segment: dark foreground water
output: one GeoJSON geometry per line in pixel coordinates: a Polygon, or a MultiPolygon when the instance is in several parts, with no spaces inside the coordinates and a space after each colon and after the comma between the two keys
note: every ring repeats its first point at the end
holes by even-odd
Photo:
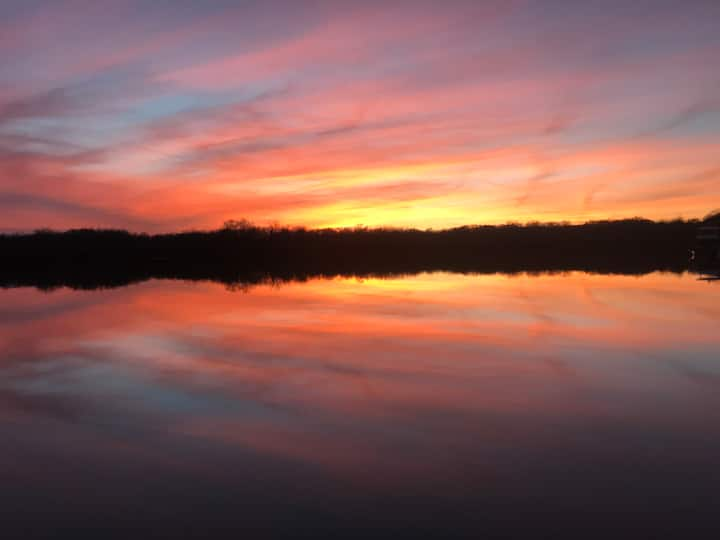
{"type": "Polygon", "coordinates": [[[313,533],[315,537],[624,538],[717,538],[720,533],[720,286],[689,275],[608,276],[573,273],[548,276],[470,276],[435,274],[385,280],[334,279],[232,290],[216,284],[156,281],[114,290],[42,292],[29,288],[0,290],[0,534],[5,538],[298,537],[313,533]]]}

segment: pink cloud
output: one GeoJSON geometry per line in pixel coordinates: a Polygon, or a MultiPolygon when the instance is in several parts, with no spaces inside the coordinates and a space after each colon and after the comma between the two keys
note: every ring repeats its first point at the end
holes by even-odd
{"type": "Polygon", "coordinates": [[[433,3],[399,4],[387,10],[372,2],[348,11],[345,6],[320,3],[291,18],[278,6],[214,10],[198,7],[188,13],[149,9],[143,20],[128,6],[82,10],[73,2],[45,6],[12,20],[36,36],[32,41],[8,27],[0,43],[13,62],[0,79],[0,190],[12,215],[0,227],[19,228],[63,224],[165,229],[180,226],[215,227],[229,216],[328,225],[353,221],[409,225],[418,218],[435,226],[513,219],[582,219],[643,213],[651,217],[700,216],[713,196],[712,182],[691,180],[715,168],[718,79],[705,68],[720,46],[706,27],[703,9],[689,10],[677,17],[658,9],[652,25],[640,28],[611,9],[603,11],[602,20],[614,22],[605,34],[586,33],[598,16],[596,6],[574,9],[550,19],[532,11],[532,6],[459,3],[454,11],[433,3]],[[25,56],[34,67],[32,73],[17,69],[25,56]],[[63,46],[51,47],[59,35],[69,36],[63,46]],[[252,20],[266,26],[253,32],[252,20]],[[657,41],[669,31],[674,39],[657,41]]]}

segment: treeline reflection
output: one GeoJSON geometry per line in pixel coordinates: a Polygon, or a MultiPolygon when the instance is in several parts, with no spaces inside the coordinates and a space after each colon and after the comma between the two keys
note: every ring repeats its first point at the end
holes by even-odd
{"type": "Polygon", "coordinates": [[[465,227],[440,231],[405,229],[341,229],[307,230],[299,228],[256,227],[246,222],[229,222],[222,230],[158,235],[133,234],[126,231],[82,229],[64,232],[40,231],[27,235],[0,235],[0,287],[31,286],[46,290],[62,287],[89,289],[119,287],[152,279],[165,279],[219,282],[237,290],[260,284],[346,276],[384,278],[430,272],[450,272],[468,274],[529,274],[581,271],[592,273],[641,275],[657,271],[680,273],[698,269],[689,258],[697,224],[693,221],[656,222],[637,219],[588,223],[582,225],[544,224],[465,227]]]}

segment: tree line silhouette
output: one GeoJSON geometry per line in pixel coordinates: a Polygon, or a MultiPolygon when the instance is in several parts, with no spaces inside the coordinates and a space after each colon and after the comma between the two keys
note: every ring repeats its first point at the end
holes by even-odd
{"type": "Polygon", "coordinates": [[[212,280],[235,286],[271,281],[280,281],[334,275],[379,276],[435,271],[482,273],[550,272],[580,270],[592,272],[640,274],[658,270],[680,272],[689,268],[689,255],[699,220],[652,221],[636,218],[611,221],[595,221],[582,224],[544,223],[468,226],[439,230],[379,228],[313,229],[254,225],[245,220],[228,222],[219,230],[150,235],[119,230],[77,229],[60,232],[39,229],[32,234],[0,234],[0,287],[30,285],[48,289],[59,286],[86,288],[117,286],[153,278],[212,280]]]}

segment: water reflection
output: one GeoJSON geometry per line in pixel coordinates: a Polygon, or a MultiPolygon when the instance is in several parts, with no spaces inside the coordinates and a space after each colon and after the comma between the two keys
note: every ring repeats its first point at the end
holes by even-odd
{"type": "Polygon", "coordinates": [[[689,275],[604,276],[580,273],[534,276],[467,276],[437,273],[397,279],[322,279],[234,292],[218,284],[152,281],[121,289],[94,291],[11,289],[0,292],[0,477],[9,524],[31,535],[161,532],[206,537],[210,530],[293,534],[309,530],[318,533],[416,532],[474,536],[485,532],[604,535],[629,527],[638,534],[715,528],[713,503],[720,480],[720,375],[719,350],[720,288],[689,275]]]}

